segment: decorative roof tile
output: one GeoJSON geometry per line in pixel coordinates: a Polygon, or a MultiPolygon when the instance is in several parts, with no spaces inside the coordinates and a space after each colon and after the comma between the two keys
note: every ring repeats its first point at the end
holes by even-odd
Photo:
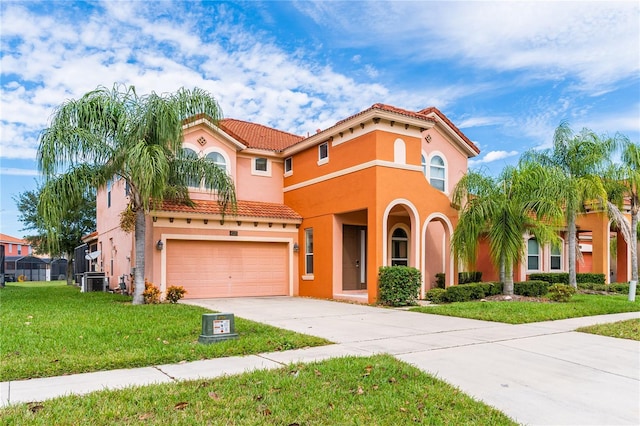
{"type": "MultiPolygon", "coordinates": [[[[288,206],[282,204],[252,201],[242,201],[237,201],[237,208],[234,216],[245,217],[264,218],[294,220],[302,220],[301,216],[288,206]]],[[[165,200],[162,205],[157,211],[161,211],[200,214],[222,214],[222,208],[217,201],[201,200],[193,200],[194,205],[191,206],[172,201],[165,200]]],[[[233,212],[228,208],[225,214],[233,216],[233,212]]]]}
{"type": "Polygon", "coordinates": [[[250,148],[262,149],[274,151],[281,151],[290,146],[302,140],[303,137],[262,125],[235,119],[226,118],[219,122],[219,127],[238,141],[250,148]]]}

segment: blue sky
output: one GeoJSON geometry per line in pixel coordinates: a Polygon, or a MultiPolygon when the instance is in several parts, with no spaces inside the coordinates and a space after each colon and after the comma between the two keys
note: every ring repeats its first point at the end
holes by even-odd
{"type": "Polygon", "coordinates": [[[115,82],[135,85],[139,93],[172,92],[181,87],[201,87],[211,92],[219,101],[226,117],[248,120],[305,136],[379,102],[415,111],[433,105],[445,113],[483,151],[471,164],[496,173],[528,149],[549,146],[556,126],[565,119],[576,132],[585,126],[601,134],[621,133],[640,143],[640,4],[636,1],[612,2],[444,2],[396,1],[349,2],[273,1],[266,2],[20,1],[0,1],[1,72],[0,113],[0,232],[19,237],[24,236],[13,196],[36,187],[38,137],[56,105],[70,98],[76,98],[100,85],[111,87],[115,82]]]}

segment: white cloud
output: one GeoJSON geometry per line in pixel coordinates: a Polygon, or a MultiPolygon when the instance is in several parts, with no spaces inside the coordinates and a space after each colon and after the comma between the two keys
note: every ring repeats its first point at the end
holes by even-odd
{"type": "Polygon", "coordinates": [[[31,169],[27,169],[11,168],[4,167],[0,168],[0,175],[24,176],[32,176],[36,177],[40,176],[40,173],[36,170],[31,169]]]}
{"type": "Polygon", "coordinates": [[[512,157],[518,155],[518,151],[512,150],[514,151],[507,151],[499,150],[497,151],[491,151],[484,155],[482,158],[469,160],[469,167],[475,167],[481,164],[485,164],[512,157]]]}

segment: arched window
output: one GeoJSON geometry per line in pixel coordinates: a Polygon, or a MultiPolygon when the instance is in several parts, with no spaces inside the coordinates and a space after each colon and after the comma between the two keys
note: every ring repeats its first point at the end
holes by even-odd
{"type": "Polygon", "coordinates": [[[391,246],[391,255],[392,253],[391,264],[393,266],[408,266],[408,238],[407,234],[404,229],[398,228],[392,233],[391,246]]]}
{"type": "Polygon", "coordinates": [[[425,155],[423,155],[425,154],[421,155],[421,164],[423,173],[425,177],[428,176],[427,171],[428,173],[427,166],[427,161],[425,155]]]}
{"type": "MultiPolygon", "coordinates": [[[[183,154],[186,159],[194,160],[198,158],[198,154],[193,150],[189,148],[182,148],[182,150],[183,154]]],[[[196,188],[200,186],[200,182],[196,179],[193,179],[187,182],[187,186],[192,187],[196,187],[196,188]]]]}
{"type": "Polygon", "coordinates": [[[527,243],[527,270],[540,270],[540,246],[535,238],[530,238],[527,243]]]}
{"type": "Polygon", "coordinates": [[[225,158],[221,153],[217,152],[211,152],[206,155],[206,159],[212,162],[218,166],[226,171],[228,171],[226,162],[225,158]]]}
{"type": "Polygon", "coordinates": [[[430,168],[429,172],[431,185],[437,189],[444,192],[446,187],[445,183],[446,181],[446,170],[445,163],[442,157],[438,155],[436,155],[431,158],[430,163],[430,168]]]}
{"type": "Polygon", "coordinates": [[[400,164],[406,164],[406,149],[405,142],[401,139],[399,138],[395,140],[394,145],[394,162],[400,164]]]}

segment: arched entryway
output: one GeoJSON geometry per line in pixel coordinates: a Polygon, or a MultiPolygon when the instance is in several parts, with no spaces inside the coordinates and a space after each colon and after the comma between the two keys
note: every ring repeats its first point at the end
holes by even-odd
{"type": "Polygon", "coordinates": [[[453,257],[451,251],[451,237],[453,230],[452,224],[447,217],[438,213],[431,215],[426,219],[423,230],[423,247],[422,268],[424,280],[423,294],[430,289],[436,287],[436,274],[444,273],[446,287],[454,284],[454,270],[453,257]]]}
{"type": "Polygon", "coordinates": [[[419,220],[417,210],[413,204],[407,200],[402,199],[398,199],[389,204],[385,211],[383,219],[383,266],[401,265],[405,266],[420,267],[419,257],[420,249],[418,227],[419,220]]]}

